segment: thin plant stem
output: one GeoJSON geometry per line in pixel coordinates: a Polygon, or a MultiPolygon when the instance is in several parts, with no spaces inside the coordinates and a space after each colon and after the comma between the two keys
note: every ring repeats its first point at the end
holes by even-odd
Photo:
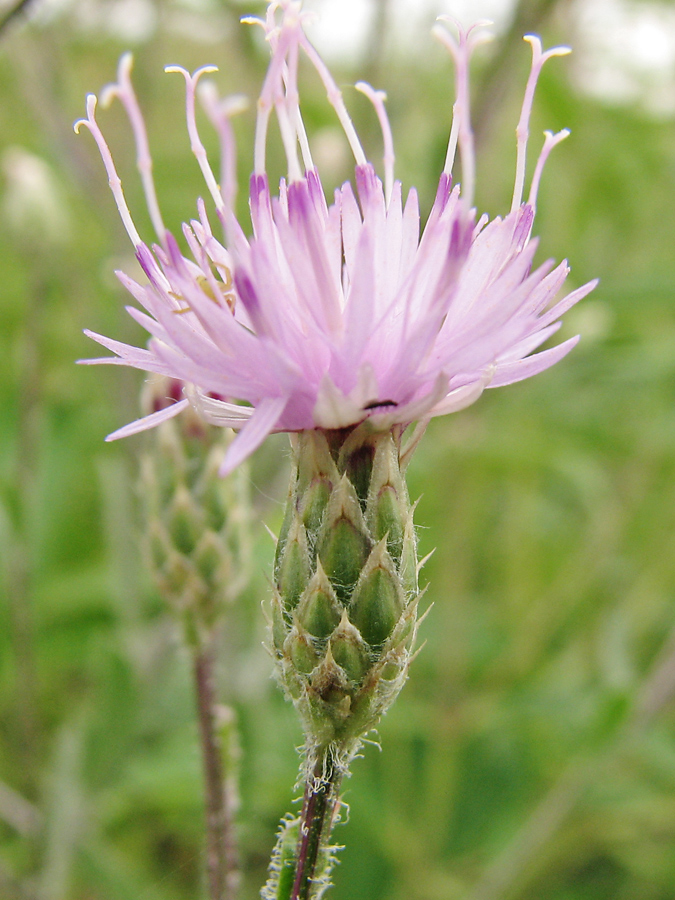
{"type": "Polygon", "coordinates": [[[319,852],[328,840],[338,799],[340,773],[327,752],[318,762],[305,787],[298,845],[296,869],[290,900],[310,900],[312,893],[312,885],[315,874],[319,852]]]}
{"type": "Polygon", "coordinates": [[[224,756],[228,758],[227,747],[224,755],[221,739],[218,732],[218,708],[215,684],[213,647],[211,643],[195,650],[193,660],[194,677],[204,773],[207,873],[210,900],[235,900],[239,881],[238,857],[233,819],[234,798],[230,796],[232,791],[231,780],[225,771],[224,756]]]}

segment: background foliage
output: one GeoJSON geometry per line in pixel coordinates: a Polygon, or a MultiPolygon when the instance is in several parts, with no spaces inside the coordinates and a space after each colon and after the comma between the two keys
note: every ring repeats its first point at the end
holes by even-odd
{"type": "MultiPolygon", "coordinates": [[[[554,153],[542,190],[537,230],[542,236],[540,256],[570,257],[575,285],[600,275],[602,286],[565,321],[565,336],[581,331],[584,339],[569,359],[535,380],[487,395],[467,411],[432,424],[410,470],[423,554],[437,547],[425,571],[434,607],[422,630],[426,642],[402,696],[379,730],[382,751],[367,745],[348,785],[349,821],[335,836],[345,845],[334,896],[359,900],[668,900],[675,896],[675,605],[675,452],[675,142],[672,121],[652,119],[638,107],[603,106],[571,87],[567,62],[555,61],[542,78],[533,131],[570,126],[574,137],[554,153]]],[[[111,269],[133,265],[92,141],[72,136],[69,124],[84,112],[84,94],[110,80],[127,41],[115,36],[110,2],[81,3],[7,24],[0,48],[0,123],[4,171],[0,225],[0,743],[0,896],[9,900],[187,900],[201,893],[201,778],[189,667],[174,626],[143,571],[137,521],[137,438],[106,446],[102,436],[135,416],[140,379],[132,371],[74,368],[73,359],[93,353],[82,327],[137,342],[142,334],[123,312],[124,294],[111,269]]],[[[279,817],[290,806],[300,734],[292,713],[271,681],[260,608],[273,551],[258,526],[254,580],[230,625],[220,671],[223,698],[236,707],[241,729],[241,835],[245,900],[258,895],[279,817]]],[[[202,185],[184,133],[181,81],[161,74],[164,63],[219,64],[221,90],[256,95],[266,61],[265,47],[236,21],[249,7],[161,0],[152,37],[137,48],[137,85],[149,122],[163,207],[170,228],[191,215],[202,185]]],[[[408,55],[378,38],[376,25],[366,57],[338,71],[341,84],[366,76],[387,89],[404,187],[416,182],[428,210],[444,151],[451,95],[448,61],[430,42],[408,55]]],[[[479,146],[478,207],[496,215],[507,207],[514,164],[513,131],[528,61],[518,35],[538,27],[548,43],[574,40],[574,20],[568,2],[521,3],[513,27],[476,68],[479,146]]],[[[275,439],[256,455],[250,479],[256,520],[278,529],[286,477],[285,438],[275,439]]],[[[308,77],[304,109],[322,156],[327,188],[350,173],[319,86],[308,77]]],[[[134,209],[142,208],[123,116],[113,108],[104,118],[134,209]]],[[[372,114],[354,91],[345,94],[374,159],[381,153],[372,114]]],[[[242,185],[250,170],[253,112],[237,121],[242,185]]]]}

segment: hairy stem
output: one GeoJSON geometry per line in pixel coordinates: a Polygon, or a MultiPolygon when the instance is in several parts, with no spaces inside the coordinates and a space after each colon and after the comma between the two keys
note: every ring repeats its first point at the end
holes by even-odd
{"type": "Polygon", "coordinates": [[[207,872],[210,900],[235,900],[239,878],[236,842],[232,813],[234,804],[223,763],[223,750],[218,732],[218,710],[215,687],[213,647],[209,645],[195,651],[193,660],[196,695],[204,772],[206,831],[207,872]]]}
{"type": "Polygon", "coordinates": [[[327,752],[318,762],[305,787],[297,852],[296,870],[290,900],[310,900],[313,895],[312,886],[320,850],[329,838],[338,796],[340,774],[327,752]]]}

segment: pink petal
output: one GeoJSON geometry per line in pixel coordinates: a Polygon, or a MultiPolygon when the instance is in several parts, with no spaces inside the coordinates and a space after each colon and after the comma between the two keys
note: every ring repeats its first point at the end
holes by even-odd
{"type": "Polygon", "coordinates": [[[523,380],[539,373],[552,366],[564,357],[579,341],[578,335],[556,346],[518,361],[497,366],[495,375],[488,387],[498,387],[523,380]]]}
{"type": "Polygon", "coordinates": [[[130,436],[137,433],[153,428],[174,417],[189,406],[189,400],[184,399],[156,412],[128,424],[108,435],[105,440],[109,442],[130,436]]]}
{"type": "Polygon", "coordinates": [[[227,475],[256,450],[265,439],[274,429],[288,401],[286,397],[274,397],[263,400],[257,408],[248,422],[242,429],[229,447],[219,471],[220,476],[227,475]]]}

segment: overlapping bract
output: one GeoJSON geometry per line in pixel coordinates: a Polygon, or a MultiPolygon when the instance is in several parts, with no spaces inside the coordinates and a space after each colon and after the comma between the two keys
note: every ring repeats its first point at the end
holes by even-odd
{"type": "Polygon", "coordinates": [[[527,378],[553,365],[577,343],[575,337],[540,353],[532,353],[558,329],[561,315],[595,285],[591,283],[554,303],[568,272],[566,263],[531,268],[536,245],[531,236],[539,177],[549,150],[566,134],[548,135],[536,167],[528,203],[522,203],[527,128],[536,78],[545,60],[562,49],[542,53],[538,39],[532,38],[533,62],[518,130],[518,163],[512,212],[501,220],[473,222],[473,152],[468,109],[468,65],[474,37],[462,30],[457,44],[443,31],[441,37],[456,59],[457,93],[448,157],[431,213],[421,235],[418,197],[412,188],[403,202],[401,184],[393,179],[393,149],[381,93],[361,84],[382,122],[385,147],[384,185],[363,152],[336,85],[305,35],[300,1],[271,2],[264,25],[273,54],[259,103],[254,174],[249,188],[253,236],[247,237],[232,211],[230,110],[216,99],[210,87],[201,98],[224,143],[222,190],[210,169],[193,117],[198,82],[205,69],[186,77],[188,132],[225,232],[224,243],[214,237],[201,199],[198,218],[182,229],[189,257],[163,226],[149,170],[146,133],[129,77],[130,59],[123,59],[117,84],[108,89],[125,103],[139,149],[139,165],[159,243],[151,248],[138,235],[125,202],[113,161],[95,118],[96,97],[89,96],[86,124],[98,142],[118,206],[148,281],[143,285],[120,273],[121,280],[146,312],[130,307],[129,312],[152,335],[147,350],[88,333],[117,357],[88,361],[121,363],[180,379],[186,385],[184,400],[111,434],[116,438],[150,427],[192,404],[208,421],[241,430],[226,456],[223,471],[231,470],[272,432],[346,428],[368,419],[376,431],[452,412],[474,402],[483,390],[527,378]],[[352,148],[356,163],[356,191],[346,182],[328,205],[311,153],[298,106],[297,67],[301,49],[317,69],[352,148]],[[276,111],[288,159],[289,177],[272,197],[265,171],[266,130],[272,108],[276,111]],[[457,144],[461,153],[465,187],[452,187],[450,173],[457,144]]]}
{"type": "Polygon", "coordinates": [[[393,702],[406,679],[417,628],[418,570],[413,512],[400,466],[400,433],[371,431],[365,424],[349,432],[305,431],[293,444],[293,472],[283,528],[277,545],[273,607],[272,642],[278,676],[299,712],[304,727],[311,770],[316,754],[330,746],[337,765],[346,766],[364,733],[370,730],[393,702]]]}
{"type": "MultiPolygon", "coordinates": [[[[245,588],[250,576],[249,506],[247,467],[242,465],[229,479],[217,478],[217,472],[231,432],[214,429],[189,410],[186,415],[165,423],[151,433],[140,457],[140,495],[142,499],[147,563],[162,597],[181,621],[186,639],[195,649],[208,645],[230,606],[245,588]]],[[[181,384],[155,375],[143,386],[142,409],[149,414],[163,408],[180,394],[181,384]]]]}

